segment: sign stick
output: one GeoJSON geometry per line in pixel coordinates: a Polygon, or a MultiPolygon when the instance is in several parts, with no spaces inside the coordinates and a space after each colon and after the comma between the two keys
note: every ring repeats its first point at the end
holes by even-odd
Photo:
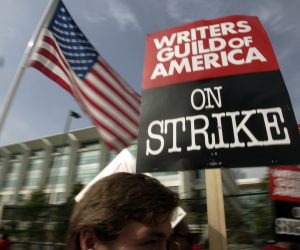
{"type": "Polygon", "coordinates": [[[222,184],[221,175],[221,169],[205,169],[206,188],[207,204],[208,225],[209,247],[210,250],[227,250],[227,241],[226,228],[224,208],[224,204],[222,184]]]}

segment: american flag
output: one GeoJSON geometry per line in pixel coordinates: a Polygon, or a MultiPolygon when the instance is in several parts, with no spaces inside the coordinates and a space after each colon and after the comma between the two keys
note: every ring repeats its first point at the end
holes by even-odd
{"type": "Polygon", "coordinates": [[[93,122],[97,129],[101,138],[105,142],[109,149],[119,151],[123,148],[128,146],[133,140],[137,138],[139,121],[140,96],[124,82],[124,81],[107,63],[96,50],[81,31],[70,15],[63,3],[59,1],[56,9],[47,27],[43,29],[37,41],[34,51],[31,56],[30,66],[36,68],[73,95],[93,122]]]}

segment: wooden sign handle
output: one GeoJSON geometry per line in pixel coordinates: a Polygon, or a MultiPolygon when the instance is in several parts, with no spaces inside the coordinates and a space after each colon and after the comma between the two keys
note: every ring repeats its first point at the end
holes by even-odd
{"type": "Polygon", "coordinates": [[[218,167],[218,169],[205,169],[206,188],[207,204],[208,227],[209,247],[210,250],[227,250],[227,241],[226,228],[224,208],[224,204],[222,184],[221,175],[221,171],[218,167]]]}

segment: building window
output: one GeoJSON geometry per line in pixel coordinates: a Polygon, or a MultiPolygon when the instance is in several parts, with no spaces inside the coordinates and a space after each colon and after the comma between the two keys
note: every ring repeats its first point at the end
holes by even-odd
{"type": "Polygon", "coordinates": [[[22,161],[23,159],[23,155],[19,153],[18,154],[14,154],[11,156],[11,160],[22,161]]]}
{"type": "MultiPolygon", "coordinates": [[[[24,187],[27,188],[33,189],[39,187],[39,183],[41,179],[42,170],[44,162],[44,159],[40,158],[31,158],[29,162],[29,163],[26,175],[24,182],[24,187]]],[[[39,155],[41,154],[38,152],[44,152],[39,150],[39,151],[33,151],[37,153],[36,154],[32,154],[33,156],[31,157],[36,157],[34,156],[39,155]]]]}
{"type": "Polygon", "coordinates": [[[84,165],[96,163],[98,164],[100,161],[100,151],[87,151],[85,152],[81,152],[79,155],[79,160],[78,164],[80,165],[84,165]]]}
{"type": "Polygon", "coordinates": [[[65,194],[61,192],[60,193],[56,193],[55,198],[55,204],[63,204],[65,201],[65,194]]]}
{"type": "Polygon", "coordinates": [[[13,195],[3,195],[2,198],[2,204],[12,204],[13,200],[13,195]]]}
{"type": "Polygon", "coordinates": [[[23,163],[19,162],[10,162],[8,166],[8,168],[7,173],[10,174],[14,174],[18,173],[21,167],[21,164],[23,163]]]}
{"type": "Polygon", "coordinates": [[[6,189],[14,189],[12,188],[16,187],[17,181],[16,179],[10,178],[11,179],[7,179],[4,181],[3,188],[6,189]]]}
{"type": "Polygon", "coordinates": [[[40,177],[32,178],[33,177],[29,178],[27,176],[27,179],[25,181],[24,187],[34,189],[34,188],[38,188],[39,185],[40,177]]]}
{"type": "Polygon", "coordinates": [[[44,161],[44,159],[31,159],[29,163],[28,170],[28,171],[41,170],[42,170],[43,165],[44,161]]]}
{"type": "Polygon", "coordinates": [[[99,173],[100,169],[100,161],[101,153],[98,141],[97,143],[92,143],[85,144],[81,145],[83,146],[79,151],[78,159],[78,163],[76,177],[76,183],[86,184],[89,182],[99,173]]]}
{"type": "Polygon", "coordinates": [[[31,157],[38,157],[43,158],[45,155],[45,151],[43,150],[33,150],[31,153],[31,157]]]}
{"type": "Polygon", "coordinates": [[[51,168],[50,166],[50,171],[47,182],[48,186],[65,185],[68,172],[69,162],[70,156],[68,155],[54,155],[52,159],[51,168]]]}
{"type": "Polygon", "coordinates": [[[82,143],[81,145],[81,149],[86,149],[90,150],[95,149],[100,149],[100,143],[97,141],[91,141],[93,142],[82,143]]]}
{"type": "Polygon", "coordinates": [[[57,155],[59,156],[54,156],[52,159],[51,168],[61,168],[68,167],[69,160],[70,156],[68,155],[57,155]]]}
{"type": "Polygon", "coordinates": [[[70,153],[70,147],[69,145],[65,145],[63,146],[59,146],[55,147],[53,153],[67,154],[70,153]]]}
{"type": "Polygon", "coordinates": [[[3,188],[6,189],[14,189],[12,188],[16,187],[17,182],[18,174],[20,170],[22,162],[10,162],[8,166],[7,172],[5,178],[5,180],[3,184],[3,188]]]}
{"type": "Polygon", "coordinates": [[[50,185],[63,184],[65,183],[66,179],[66,175],[53,175],[47,179],[50,181],[48,182],[50,185]]]}

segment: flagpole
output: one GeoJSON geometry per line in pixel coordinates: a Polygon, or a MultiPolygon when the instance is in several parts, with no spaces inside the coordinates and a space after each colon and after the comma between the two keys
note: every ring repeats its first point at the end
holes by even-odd
{"type": "Polygon", "coordinates": [[[18,87],[26,67],[28,59],[29,59],[36,44],[37,39],[39,36],[43,27],[49,23],[51,18],[52,17],[57,5],[59,0],[50,0],[32,36],[29,42],[28,43],[22,58],[20,62],[17,70],[14,76],[12,83],[11,83],[7,94],[5,98],[2,110],[0,116],[0,136],[1,134],[6,117],[18,87]]]}

